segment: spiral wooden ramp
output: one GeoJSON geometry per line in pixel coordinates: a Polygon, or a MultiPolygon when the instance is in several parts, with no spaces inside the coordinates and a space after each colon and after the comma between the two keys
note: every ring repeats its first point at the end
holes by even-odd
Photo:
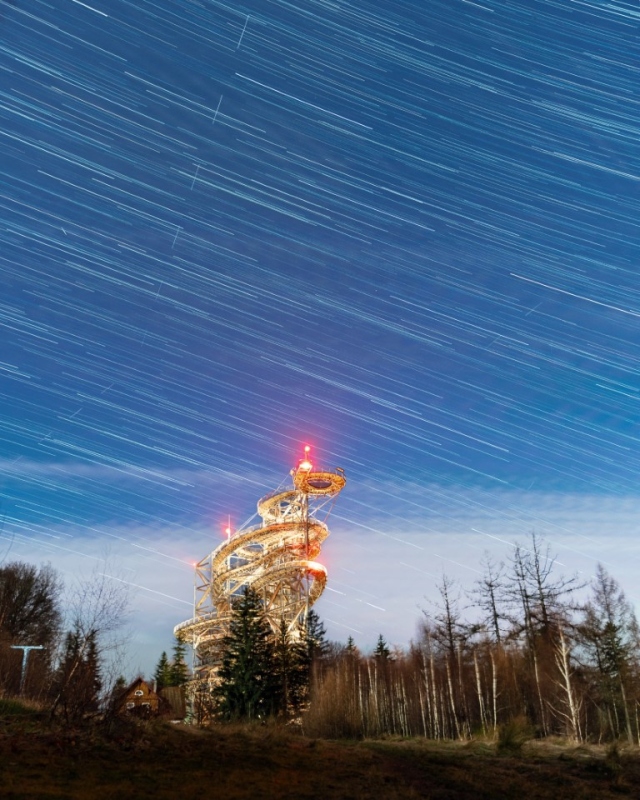
{"type": "Polygon", "coordinates": [[[319,519],[321,512],[327,518],[332,503],[347,483],[342,469],[316,469],[310,460],[309,447],[305,447],[305,456],[291,472],[292,485],[273,492],[258,500],[257,509],[263,523],[233,533],[228,529],[228,538],[195,566],[196,579],[193,617],[176,626],[174,633],[194,648],[194,679],[191,691],[198,691],[212,684],[221,658],[222,640],[228,632],[233,605],[246,586],[251,586],[261,598],[266,617],[274,632],[279,630],[282,618],[293,635],[298,635],[305,622],[308,611],[324,591],[327,578],[326,568],[316,561],[320,553],[322,543],[330,533],[326,522],[319,519]]]}

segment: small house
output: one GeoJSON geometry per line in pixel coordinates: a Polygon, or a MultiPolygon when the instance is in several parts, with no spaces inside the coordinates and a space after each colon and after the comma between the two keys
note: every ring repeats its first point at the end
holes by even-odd
{"type": "Polygon", "coordinates": [[[160,698],[149,683],[139,676],[127,687],[123,691],[117,703],[118,713],[127,713],[134,714],[138,716],[150,716],[158,714],[160,707],[160,698]]]}

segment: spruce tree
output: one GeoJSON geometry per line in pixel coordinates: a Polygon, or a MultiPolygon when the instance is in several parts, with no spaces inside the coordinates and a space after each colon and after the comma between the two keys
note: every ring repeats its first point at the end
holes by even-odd
{"type": "Polygon", "coordinates": [[[381,662],[385,662],[389,660],[391,655],[391,652],[382,634],[380,634],[378,640],[376,647],[373,654],[376,659],[381,662]]]}
{"type": "Polygon", "coordinates": [[[159,691],[166,686],[170,685],[170,664],[166,652],[163,651],[156,667],[154,674],[154,679],[156,683],[157,689],[159,691]]]}
{"type": "Polygon", "coordinates": [[[102,682],[99,653],[97,641],[97,631],[92,631],[87,635],[86,650],[86,654],[84,658],[85,688],[85,700],[90,710],[97,710],[99,702],[99,694],[102,687],[102,682]]]}
{"type": "Polygon", "coordinates": [[[54,701],[52,713],[61,710],[66,722],[77,722],[85,716],[98,710],[99,702],[99,694],[102,684],[100,674],[99,654],[96,631],[91,631],[86,635],[82,635],[80,628],[77,624],[73,631],[69,631],[65,639],[64,651],[57,670],[54,683],[54,701]]]}
{"type": "Polygon", "coordinates": [[[229,633],[223,640],[224,653],[218,675],[219,682],[213,693],[218,715],[223,719],[229,720],[262,718],[276,713],[281,705],[281,689],[274,671],[274,649],[271,630],[265,618],[261,602],[255,591],[249,586],[234,604],[229,633]]]}
{"type": "Polygon", "coordinates": [[[127,687],[128,683],[126,679],[123,675],[119,675],[115,681],[113,688],[113,693],[119,693],[123,691],[127,687]]]}
{"type": "Polygon", "coordinates": [[[186,646],[180,639],[176,639],[176,643],[173,649],[173,659],[168,671],[168,682],[164,685],[171,686],[182,686],[187,683],[189,676],[189,670],[185,660],[186,650],[186,646]]]}
{"type": "Polygon", "coordinates": [[[578,629],[587,662],[592,668],[593,683],[592,694],[599,706],[604,710],[609,721],[612,736],[616,737],[625,732],[631,742],[633,736],[632,709],[629,701],[640,665],[640,630],[633,608],[617,581],[609,575],[602,565],[598,564],[591,598],[584,609],[584,619],[578,629]]]}
{"type": "Polygon", "coordinates": [[[314,610],[310,610],[307,616],[306,625],[304,631],[304,637],[307,647],[309,660],[312,662],[317,659],[325,658],[328,654],[330,647],[326,639],[326,631],[324,625],[317,614],[314,610]]]}
{"type": "Polygon", "coordinates": [[[360,655],[359,651],[356,645],[352,636],[349,636],[345,647],[345,654],[349,657],[355,658],[360,655]]]}
{"type": "Polygon", "coordinates": [[[278,683],[278,698],[280,709],[286,716],[299,713],[307,700],[309,688],[311,657],[309,653],[308,641],[304,638],[294,638],[288,628],[286,622],[283,618],[276,636],[274,646],[274,675],[278,683]]]}

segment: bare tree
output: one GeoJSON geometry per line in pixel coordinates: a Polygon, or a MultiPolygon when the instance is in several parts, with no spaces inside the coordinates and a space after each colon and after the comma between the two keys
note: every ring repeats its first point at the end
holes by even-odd
{"type": "Polygon", "coordinates": [[[437,587],[441,600],[435,604],[435,613],[430,614],[424,611],[426,619],[423,625],[423,635],[433,640],[439,647],[443,656],[443,664],[446,677],[446,692],[452,719],[458,738],[467,738],[471,732],[470,724],[471,714],[469,705],[465,672],[469,671],[468,664],[468,644],[471,638],[481,630],[481,625],[468,623],[463,620],[460,605],[461,596],[454,581],[444,573],[442,579],[437,587]]]}
{"type": "Polygon", "coordinates": [[[50,565],[44,565],[39,568],[29,564],[15,562],[0,568],[0,632],[13,641],[28,644],[50,644],[58,633],[61,619],[60,600],[62,584],[58,575],[50,565]]]}
{"type": "Polygon", "coordinates": [[[484,614],[482,621],[494,641],[501,644],[503,638],[502,627],[508,618],[506,611],[501,610],[505,600],[505,594],[507,586],[503,561],[496,565],[486,552],[480,564],[484,567],[483,577],[475,582],[474,589],[468,594],[476,605],[484,614]]]}
{"type": "Polygon", "coordinates": [[[571,655],[569,643],[562,629],[559,627],[555,647],[555,661],[560,678],[555,682],[560,691],[558,704],[554,705],[549,701],[549,705],[552,711],[561,721],[569,737],[577,742],[582,741],[582,734],[580,720],[582,701],[577,697],[573,683],[573,670],[571,664],[571,655]]]}
{"type": "Polygon", "coordinates": [[[79,681],[84,686],[91,681],[96,682],[98,672],[102,672],[101,686],[108,691],[120,672],[116,659],[123,645],[122,630],[127,622],[130,600],[128,584],[106,573],[104,565],[95,568],[87,579],[79,581],[72,589],[68,605],[68,611],[72,632],[67,637],[55,686],[51,714],[55,715],[61,708],[66,717],[69,709],[73,708],[73,719],[77,721],[94,709],[95,693],[85,692],[83,696],[89,698],[85,704],[77,704],[79,681]],[[87,664],[94,665],[87,678],[87,664]]]}
{"type": "Polygon", "coordinates": [[[519,607],[522,614],[518,625],[517,618],[512,618],[516,631],[524,632],[530,646],[538,636],[552,636],[557,629],[558,623],[577,607],[572,601],[572,595],[586,584],[578,582],[577,575],[569,578],[554,575],[555,556],[552,556],[550,546],[543,547],[539,535],[532,533],[530,537],[530,549],[516,544],[511,562],[512,572],[508,592],[513,608],[519,607]]]}
{"type": "Polygon", "coordinates": [[[59,577],[50,565],[36,566],[15,561],[0,568],[0,689],[10,693],[17,693],[21,685],[21,677],[25,678],[24,687],[26,693],[33,696],[42,694],[47,691],[56,644],[61,622],[61,610],[60,595],[63,587],[59,577]],[[42,650],[33,651],[28,661],[28,675],[21,676],[21,655],[11,647],[17,645],[42,646],[42,650]]]}
{"type": "Polygon", "coordinates": [[[477,630],[477,626],[470,626],[462,620],[462,611],[460,607],[461,594],[457,587],[456,582],[444,573],[442,579],[437,586],[441,601],[433,603],[434,613],[422,611],[430,625],[430,635],[439,646],[448,653],[451,659],[455,660],[461,644],[465,644],[468,638],[477,630]]]}

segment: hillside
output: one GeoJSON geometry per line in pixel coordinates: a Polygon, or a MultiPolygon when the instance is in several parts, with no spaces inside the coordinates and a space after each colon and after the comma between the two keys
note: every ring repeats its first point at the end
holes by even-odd
{"type": "Polygon", "coordinates": [[[69,798],[75,800],[106,798],[211,798],[344,798],[363,799],[425,798],[447,800],[511,798],[544,799],[640,797],[640,756],[636,748],[620,751],[595,747],[574,748],[560,743],[530,743],[517,755],[498,755],[493,745],[481,742],[436,744],[417,740],[342,742],[311,739],[273,727],[239,728],[221,727],[208,731],[159,723],[125,726],[106,735],[93,731],[65,731],[50,729],[36,713],[0,717],[0,795],[4,798],[69,798]]]}

